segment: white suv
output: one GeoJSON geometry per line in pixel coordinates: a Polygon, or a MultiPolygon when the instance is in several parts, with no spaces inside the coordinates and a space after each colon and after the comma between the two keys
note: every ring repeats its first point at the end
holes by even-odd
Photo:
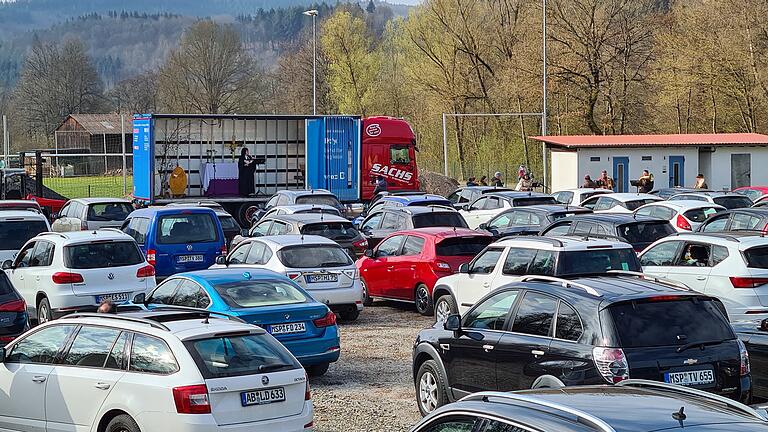
{"type": "Polygon", "coordinates": [[[261,430],[280,431],[304,431],[312,426],[313,410],[305,371],[288,350],[262,329],[239,321],[215,318],[204,311],[163,308],[155,311],[123,314],[75,314],[37,327],[0,350],[0,426],[2,430],[25,431],[64,430],[110,432],[170,431],[209,432],[219,431],[240,432],[261,430]]]}
{"type": "Polygon", "coordinates": [[[561,277],[603,274],[610,270],[637,272],[641,271],[640,264],[631,245],[620,242],[589,238],[567,237],[516,237],[502,240],[490,245],[478,254],[473,261],[460,267],[459,273],[441,278],[436,283],[433,292],[435,314],[437,321],[444,321],[449,314],[464,313],[478,300],[493,290],[509,283],[520,281],[525,275],[556,276],[561,277]]]}
{"type": "Polygon", "coordinates": [[[138,294],[147,293],[156,286],[154,267],[146,262],[144,256],[133,238],[117,230],[101,230],[64,233],[42,233],[27,242],[13,261],[7,260],[1,265],[14,286],[26,301],[29,314],[32,319],[42,323],[74,311],[94,311],[102,301],[109,300],[119,304],[128,301],[138,294]]]}
{"type": "Polygon", "coordinates": [[[678,281],[697,291],[720,299],[725,306],[731,321],[758,320],[768,318],[768,238],[752,233],[740,233],[731,232],[722,234],[714,233],[689,233],[670,236],[659,240],[648,247],[639,256],[645,273],[678,281]]]}
{"type": "Polygon", "coordinates": [[[0,210],[0,262],[7,260],[13,260],[26,242],[37,235],[44,232],[50,231],[50,226],[47,219],[42,213],[32,210],[0,210]]]}

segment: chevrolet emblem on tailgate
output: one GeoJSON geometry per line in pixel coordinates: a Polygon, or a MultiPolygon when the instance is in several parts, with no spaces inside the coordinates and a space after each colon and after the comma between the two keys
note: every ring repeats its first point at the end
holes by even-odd
{"type": "Polygon", "coordinates": [[[686,365],[693,365],[698,363],[698,360],[696,359],[688,359],[683,362],[686,365]]]}

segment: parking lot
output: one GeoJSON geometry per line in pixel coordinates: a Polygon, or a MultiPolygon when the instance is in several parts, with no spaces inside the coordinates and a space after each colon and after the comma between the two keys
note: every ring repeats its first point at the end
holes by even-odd
{"type": "Polygon", "coordinates": [[[412,306],[391,302],[377,302],[371,307],[367,308],[357,321],[341,325],[341,342],[345,349],[339,362],[333,364],[325,376],[310,379],[315,409],[315,432],[356,431],[408,431],[421,417],[417,409],[411,375],[411,362],[412,342],[419,330],[431,325],[433,320],[415,313],[412,306]]]}

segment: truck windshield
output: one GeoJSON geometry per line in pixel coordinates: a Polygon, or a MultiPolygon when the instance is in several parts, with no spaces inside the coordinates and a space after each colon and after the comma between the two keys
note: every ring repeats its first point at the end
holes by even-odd
{"type": "Polygon", "coordinates": [[[27,241],[42,232],[49,231],[45,222],[41,220],[35,221],[23,220],[25,221],[12,221],[4,220],[0,225],[0,250],[20,250],[27,241]]]}
{"type": "Polygon", "coordinates": [[[305,204],[326,205],[331,206],[335,208],[341,208],[341,204],[335,196],[331,195],[316,195],[307,195],[301,196],[296,198],[296,204],[305,204]]]}

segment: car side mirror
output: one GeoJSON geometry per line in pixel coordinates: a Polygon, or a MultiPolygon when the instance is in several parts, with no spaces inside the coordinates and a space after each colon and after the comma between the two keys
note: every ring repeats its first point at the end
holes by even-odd
{"type": "Polygon", "coordinates": [[[140,293],[136,295],[135,295],[132,302],[135,304],[145,304],[146,300],[146,294],[144,293],[140,293]]]}
{"type": "Polygon", "coordinates": [[[768,319],[765,319],[761,321],[760,325],[760,329],[764,331],[768,331],[768,319]]]}
{"type": "Polygon", "coordinates": [[[478,228],[482,230],[486,230],[488,229],[488,225],[487,223],[484,223],[480,224],[478,228]]]}
{"type": "Polygon", "coordinates": [[[2,264],[2,270],[14,269],[13,268],[13,261],[9,260],[5,260],[2,264]]]}
{"type": "Polygon", "coordinates": [[[450,331],[457,333],[461,331],[461,316],[458,314],[452,314],[447,317],[443,325],[445,330],[450,331]]]}
{"type": "Polygon", "coordinates": [[[249,230],[247,228],[243,228],[242,230],[241,228],[241,236],[246,237],[248,237],[249,233],[249,230]]]}
{"type": "Polygon", "coordinates": [[[459,273],[468,274],[469,272],[469,265],[468,263],[464,263],[460,265],[458,271],[459,273]]]}
{"type": "Polygon", "coordinates": [[[215,263],[219,265],[225,265],[229,264],[227,262],[226,256],[220,256],[216,257],[215,263]]]}
{"type": "Polygon", "coordinates": [[[366,249],[364,253],[364,257],[365,256],[369,258],[374,258],[374,251],[371,249],[366,249]]]}

